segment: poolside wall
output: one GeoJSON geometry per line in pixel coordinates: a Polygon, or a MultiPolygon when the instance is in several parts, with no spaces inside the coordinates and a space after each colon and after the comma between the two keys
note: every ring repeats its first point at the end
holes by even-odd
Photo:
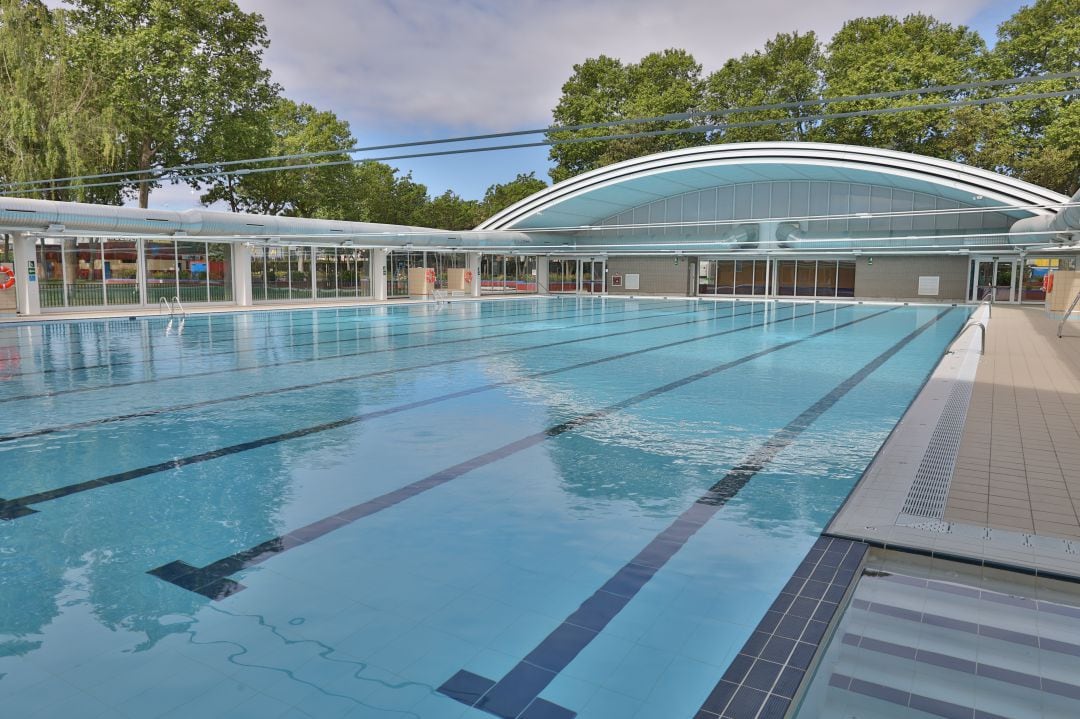
{"type": "Polygon", "coordinates": [[[969,258],[962,256],[887,256],[865,257],[858,258],[855,279],[855,297],[863,299],[906,299],[965,301],[966,287],[969,258]],[[919,276],[939,276],[939,293],[935,296],[918,296],[919,276]]]}
{"type": "Polygon", "coordinates": [[[696,259],[688,256],[678,256],[676,265],[676,256],[666,257],[652,256],[648,257],[609,257],[608,262],[607,292],[613,295],[627,294],[640,295],[687,295],[690,288],[690,267],[693,263],[696,269],[696,259]],[[626,288],[626,274],[640,274],[640,289],[632,290],[626,288]],[[612,286],[612,277],[617,274],[623,278],[623,287],[612,286]]]}

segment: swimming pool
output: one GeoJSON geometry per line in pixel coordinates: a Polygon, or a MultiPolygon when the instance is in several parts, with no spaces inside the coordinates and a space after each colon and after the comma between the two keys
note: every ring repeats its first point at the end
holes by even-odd
{"type": "Polygon", "coordinates": [[[169,326],[164,318],[1,327],[0,405],[0,697],[11,716],[450,717],[691,717],[851,488],[970,312],[966,307],[844,304],[535,298],[529,299],[197,316],[169,326]]]}

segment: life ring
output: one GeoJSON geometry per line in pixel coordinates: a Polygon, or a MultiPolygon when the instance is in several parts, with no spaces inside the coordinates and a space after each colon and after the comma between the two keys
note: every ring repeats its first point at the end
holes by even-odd
{"type": "Polygon", "coordinates": [[[473,275],[472,271],[466,271],[464,274],[464,282],[471,285],[473,281],[473,275]]]}
{"type": "Polygon", "coordinates": [[[429,284],[434,284],[436,280],[436,273],[434,269],[426,269],[426,282],[429,284]]]}
{"type": "Polygon", "coordinates": [[[14,286],[16,281],[14,271],[7,267],[0,266],[0,276],[6,275],[7,279],[0,283],[0,290],[6,290],[14,286]]]}
{"type": "Polygon", "coordinates": [[[1054,277],[1053,273],[1048,272],[1043,279],[1043,286],[1044,292],[1048,294],[1052,292],[1053,286],[1054,277]]]}

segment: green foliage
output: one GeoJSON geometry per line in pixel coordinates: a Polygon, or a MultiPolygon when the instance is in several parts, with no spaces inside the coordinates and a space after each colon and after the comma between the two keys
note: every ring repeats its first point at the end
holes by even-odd
{"type": "Polygon", "coordinates": [[[447,191],[429,201],[414,215],[412,224],[449,230],[466,230],[475,227],[483,218],[480,208],[480,204],[476,201],[463,199],[451,190],[447,191]]]}
{"type": "MultiPolygon", "coordinates": [[[[261,15],[242,12],[232,0],[67,0],[72,4],[74,59],[82,71],[100,79],[106,105],[116,113],[124,166],[144,170],[162,166],[217,161],[210,153],[220,150],[224,143],[215,138],[238,116],[265,111],[276,92],[262,63],[262,51],[269,45],[261,15]]],[[[140,207],[146,207],[151,182],[139,184],[140,207]]],[[[193,186],[200,187],[199,179],[191,179],[193,186]]]]}
{"type": "MultiPolygon", "coordinates": [[[[1020,101],[1010,104],[1007,110],[1009,133],[999,140],[999,154],[1007,165],[1005,169],[1024,179],[1071,195],[1080,189],[1080,112],[1075,94],[1067,97],[1020,101]]],[[[998,27],[998,40],[992,54],[1009,76],[1071,72],[1080,68],[1080,0],[1037,0],[1033,5],[1023,7],[998,27]]],[[[1075,81],[1052,80],[1022,85],[1014,91],[1018,94],[1058,91],[1077,86],[1075,81]]]]}
{"type": "Polygon", "coordinates": [[[357,196],[360,206],[359,216],[354,219],[364,221],[397,224],[411,224],[428,202],[427,187],[413,181],[410,173],[400,177],[396,175],[396,170],[382,163],[366,162],[356,166],[355,173],[357,180],[357,196]]]}
{"type": "Polygon", "coordinates": [[[204,203],[222,199],[229,201],[235,209],[262,214],[333,219],[354,219],[360,214],[356,198],[356,176],[352,164],[333,164],[326,167],[302,167],[308,165],[349,162],[350,157],[344,152],[355,144],[347,122],[340,120],[332,112],[320,111],[308,104],[298,104],[288,99],[278,98],[265,116],[266,125],[253,127],[250,143],[264,156],[283,156],[307,153],[332,153],[315,157],[273,162],[261,166],[295,165],[298,169],[258,173],[258,165],[235,179],[219,181],[202,199],[204,203]]]}
{"type": "Polygon", "coordinates": [[[496,183],[488,188],[480,204],[480,221],[492,216],[509,206],[529,196],[546,188],[547,184],[543,180],[536,178],[534,172],[518,174],[515,179],[507,183],[496,183]]]}
{"type": "MultiPolygon", "coordinates": [[[[649,56],[636,66],[603,55],[576,65],[553,112],[555,127],[700,110],[718,110],[886,92],[1024,75],[1073,71],[1080,67],[1080,0],[1037,0],[1000,25],[997,46],[990,52],[977,32],[920,14],[858,18],[845,23],[824,48],[813,33],[782,33],[766,43],[764,49],[730,60],[702,81],[699,68],[686,52],[671,50],[649,56]]],[[[698,134],[589,143],[587,138],[689,125],[685,121],[548,133],[549,139],[584,141],[551,147],[552,177],[556,182],[608,164],[653,152],[707,142],[782,141],[822,141],[886,148],[953,160],[1014,175],[1071,195],[1080,182],[1080,119],[1074,97],[820,120],[800,119],[815,115],[931,104],[1076,88],[1076,80],[1056,80],[1005,88],[982,88],[809,106],[804,109],[781,109],[721,115],[711,118],[715,125],[796,117],[791,123],[717,129],[707,137],[698,134]]]]}
{"type": "MultiPolygon", "coordinates": [[[[701,108],[703,98],[700,65],[684,50],[670,49],[647,55],[639,63],[624,66],[620,61],[604,56],[574,66],[574,73],[563,87],[563,94],[553,113],[555,125],[573,125],[679,113],[701,108]]],[[[700,142],[701,138],[686,134],[661,135],[596,142],[577,142],[552,146],[549,156],[556,166],[549,173],[556,183],[582,172],[633,157],[691,146],[700,142]]],[[[632,125],[625,128],[600,128],[569,133],[553,131],[546,135],[553,140],[658,131],[691,126],[691,121],[679,120],[632,125]]]]}
{"type": "MultiPolygon", "coordinates": [[[[727,61],[721,69],[708,76],[705,85],[705,106],[711,111],[761,105],[809,101],[820,97],[822,89],[820,71],[823,58],[821,46],[813,32],[802,34],[780,34],[766,42],[764,52],[758,51],[727,61]]],[[[720,142],[793,141],[808,139],[812,128],[810,121],[724,129],[713,135],[713,140],[720,142]]],[[[717,116],[716,123],[736,123],[813,115],[817,107],[788,109],[782,109],[717,116]]]]}
{"type": "MultiPolygon", "coordinates": [[[[831,41],[822,66],[826,93],[832,97],[867,94],[891,90],[957,84],[984,79],[987,50],[981,36],[965,27],[956,27],[922,14],[913,14],[901,20],[890,16],[856,19],[845,23],[831,41]]],[[[956,112],[944,109],[829,120],[816,134],[825,141],[879,147],[951,159],[959,159],[967,153],[952,142],[957,120],[956,112]]],[[[969,95],[963,91],[831,104],[827,112],[838,113],[890,107],[940,103],[963,99],[969,95]]]]}
{"type": "MultiPolygon", "coordinates": [[[[50,11],[40,0],[0,0],[0,166],[0,181],[17,182],[104,172],[114,169],[119,158],[114,125],[114,113],[102,100],[102,84],[100,78],[79,71],[72,63],[72,46],[68,14],[62,10],[50,11]]],[[[66,190],[53,187],[39,193],[49,199],[118,202],[120,193],[114,188],[85,188],[66,190]]]]}

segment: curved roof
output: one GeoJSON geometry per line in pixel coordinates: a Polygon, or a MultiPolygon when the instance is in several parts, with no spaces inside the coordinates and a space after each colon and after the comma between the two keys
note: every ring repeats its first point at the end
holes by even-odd
{"type": "Polygon", "coordinates": [[[1054,214],[1054,209],[1018,209],[1025,205],[1041,205],[1066,202],[1068,198],[1050,190],[1006,176],[944,160],[900,152],[840,144],[775,142],[724,144],[690,148],[636,158],[585,173],[552,186],[510,206],[478,226],[478,230],[522,230],[595,226],[606,218],[647,203],[704,188],[746,183],[792,180],[835,181],[887,186],[935,195],[975,207],[1017,206],[1017,210],[1006,213],[1015,218],[1054,214]]]}

